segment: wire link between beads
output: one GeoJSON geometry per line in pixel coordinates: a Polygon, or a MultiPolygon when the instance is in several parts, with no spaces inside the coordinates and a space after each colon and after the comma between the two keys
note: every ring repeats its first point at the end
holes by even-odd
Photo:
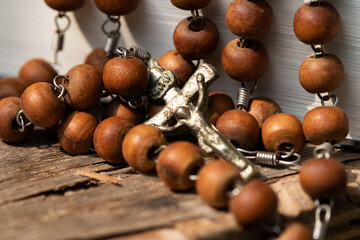
{"type": "Polygon", "coordinates": [[[311,49],[312,48],[314,52],[314,56],[315,58],[320,57],[324,57],[325,55],[325,51],[324,53],[323,46],[321,45],[311,45],[311,49]]]}
{"type": "Polygon", "coordinates": [[[316,146],[313,151],[313,156],[316,158],[330,158],[331,156],[331,152],[333,151],[334,147],[333,145],[328,142],[325,142],[321,144],[316,146]]]}
{"type": "Polygon", "coordinates": [[[315,222],[313,234],[313,239],[316,240],[325,240],[326,236],[327,227],[331,217],[332,208],[333,204],[333,200],[331,200],[329,204],[323,204],[318,200],[316,200],[315,203],[317,207],[315,213],[315,222]]]}
{"type": "Polygon", "coordinates": [[[58,15],[55,18],[55,23],[57,31],[57,32],[62,33],[66,32],[69,28],[71,23],[71,20],[68,15],[67,16],[65,12],[60,11],[58,15]],[[64,18],[66,21],[65,27],[61,28],[60,25],[59,19],[60,20],[64,18]]]}
{"type": "Polygon", "coordinates": [[[334,94],[333,94],[330,92],[327,93],[329,94],[322,96],[319,92],[317,95],[321,101],[322,106],[325,106],[325,102],[331,100],[333,104],[333,106],[336,106],[338,102],[338,97],[334,94]]]}
{"type": "Polygon", "coordinates": [[[119,96],[119,97],[123,102],[128,104],[128,106],[134,109],[139,107],[142,106],[148,102],[148,95],[143,95],[141,96],[137,96],[127,97],[119,96]]]}
{"type": "Polygon", "coordinates": [[[53,80],[53,84],[55,87],[54,86],[54,91],[60,90],[60,94],[56,97],[59,99],[64,96],[65,92],[66,92],[66,88],[61,84],[58,84],[57,81],[59,79],[66,79],[68,82],[69,78],[67,76],[63,75],[60,75],[56,76],[53,80]]]}
{"type": "Polygon", "coordinates": [[[232,188],[231,190],[227,192],[227,196],[228,198],[232,198],[239,194],[242,191],[243,187],[243,182],[239,180],[236,180],[233,184],[232,188]]]}
{"type": "Polygon", "coordinates": [[[120,17],[118,16],[111,16],[109,15],[107,20],[105,20],[102,26],[102,29],[103,33],[109,37],[111,37],[113,33],[114,32],[118,33],[119,36],[120,34],[120,30],[121,26],[120,17]],[[114,30],[108,31],[106,30],[106,26],[108,23],[112,23],[116,25],[116,28],[114,30]]]}
{"type": "Polygon", "coordinates": [[[16,117],[16,121],[19,126],[19,130],[22,134],[24,132],[26,127],[30,126],[32,124],[26,117],[23,112],[23,110],[21,110],[17,113],[16,117]],[[27,123],[24,122],[27,121],[27,123]]]}

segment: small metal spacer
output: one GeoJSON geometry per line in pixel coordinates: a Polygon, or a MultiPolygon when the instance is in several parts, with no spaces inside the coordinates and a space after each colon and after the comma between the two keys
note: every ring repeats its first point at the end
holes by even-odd
{"type": "Polygon", "coordinates": [[[333,145],[328,142],[325,142],[321,144],[316,146],[313,151],[313,156],[316,158],[330,158],[331,156],[331,152],[332,152],[334,148],[333,145]]]}
{"type": "Polygon", "coordinates": [[[301,155],[297,153],[294,152],[294,148],[293,148],[289,151],[278,151],[274,152],[258,151],[249,151],[244,149],[238,148],[236,149],[244,154],[248,154],[245,157],[250,160],[251,160],[256,164],[276,167],[280,165],[293,165],[298,163],[301,159],[301,155]]]}
{"type": "Polygon", "coordinates": [[[123,47],[118,47],[116,51],[119,57],[124,58],[128,58],[135,57],[141,59],[142,61],[146,61],[151,58],[151,55],[146,51],[140,49],[134,46],[133,46],[128,49],[127,49],[123,47]]]}
{"type": "Polygon", "coordinates": [[[19,130],[22,134],[25,130],[25,128],[31,125],[32,125],[32,121],[31,123],[26,117],[23,112],[23,110],[21,110],[17,113],[16,118],[16,122],[17,122],[19,126],[19,130]],[[25,123],[26,122],[28,123],[25,123]]]}
{"type": "Polygon", "coordinates": [[[64,79],[69,80],[69,78],[67,76],[63,75],[59,75],[57,76],[53,79],[53,83],[55,87],[54,86],[54,91],[60,90],[60,93],[57,98],[59,99],[64,96],[65,92],[66,92],[66,88],[61,84],[57,84],[57,80],[61,78],[64,79]]]}
{"type": "Polygon", "coordinates": [[[332,208],[333,204],[333,200],[330,200],[330,203],[320,203],[320,199],[319,201],[318,199],[314,201],[317,207],[315,213],[315,222],[313,234],[313,239],[316,240],[325,240],[326,236],[327,227],[331,217],[332,208]]]}
{"type": "Polygon", "coordinates": [[[338,97],[334,94],[333,94],[330,92],[328,92],[328,94],[324,96],[322,96],[319,92],[317,95],[321,101],[322,106],[325,106],[325,102],[331,100],[332,100],[333,104],[333,106],[336,106],[338,102],[338,97]]]}
{"type": "Polygon", "coordinates": [[[250,99],[250,92],[247,88],[243,87],[239,87],[241,88],[238,88],[237,98],[236,107],[241,110],[247,111],[249,105],[250,99]]]}

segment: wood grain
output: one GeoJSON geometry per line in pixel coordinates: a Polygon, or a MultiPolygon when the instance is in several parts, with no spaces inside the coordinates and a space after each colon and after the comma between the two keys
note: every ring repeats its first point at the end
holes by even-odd
{"type": "MultiPolygon", "coordinates": [[[[261,231],[243,231],[235,222],[231,214],[224,210],[217,210],[206,205],[194,191],[182,192],[172,192],[154,175],[141,175],[125,165],[109,165],[95,154],[73,157],[62,152],[56,140],[43,130],[36,129],[34,137],[21,144],[10,145],[0,142],[0,219],[0,239],[7,239],[153,239],[265,239],[261,231]],[[80,171],[108,177],[111,179],[117,179],[122,185],[116,185],[97,180],[90,176],[85,177],[78,174],[80,171]]],[[[360,153],[337,151],[335,155],[346,163],[349,175],[349,184],[346,196],[337,200],[329,233],[330,239],[348,239],[360,236],[360,231],[356,227],[360,218],[360,160],[360,153]]],[[[314,204],[301,189],[297,175],[300,165],[288,169],[274,169],[262,167],[261,172],[263,176],[271,185],[280,200],[279,211],[286,223],[296,219],[306,223],[311,227],[314,214],[314,204]]],[[[310,156],[312,148],[308,146],[303,152],[304,160],[310,156]]]]}

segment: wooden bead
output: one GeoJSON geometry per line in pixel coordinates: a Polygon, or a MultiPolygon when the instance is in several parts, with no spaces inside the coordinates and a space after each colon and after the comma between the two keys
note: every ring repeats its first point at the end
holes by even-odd
{"type": "Polygon", "coordinates": [[[49,0],[45,0],[45,3],[51,8],[58,11],[73,11],[79,9],[84,4],[85,0],[49,0]]]}
{"type": "Polygon", "coordinates": [[[228,192],[231,191],[234,186],[235,182],[241,180],[241,177],[239,173],[239,169],[235,165],[230,162],[221,159],[210,162],[200,169],[198,175],[198,179],[196,183],[196,190],[203,200],[205,202],[211,206],[219,208],[227,207],[229,198],[228,197],[228,192]]]}
{"type": "Polygon", "coordinates": [[[25,63],[21,68],[19,72],[19,78],[24,80],[25,81],[30,85],[36,82],[47,82],[52,83],[55,76],[57,76],[57,72],[54,69],[49,63],[42,59],[32,59],[25,63]]]}
{"type": "Polygon", "coordinates": [[[146,113],[144,106],[140,106],[136,108],[133,108],[129,106],[118,98],[114,98],[103,115],[103,119],[115,116],[123,118],[134,123],[135,124],[139,124],[143,122],[144,122],[146,113]]]}
{"type": "Polygon", "coordinates": [[[192,174],[196,174],[199,169],[205,164],[204,159],[202,154],[199,148],[195,145],[189,142],[183,141],[177,141],[169,145],[163,150],[159,153],[156,169],[157,173],[160,178],[170,189],[175,190],[186,190],[192,188],[196,183],[188,178],[192,174]]]}
{"type": "Polygon", "coordinates": [[[219,40],[219,33],[217,28],[215,24],[209,19],[204,17],[200,17],[198,21],[194,21],[193,17],[189,17],[182,20],[177,26],[174,31],[173,36],[173,40],[176,50],[186,59],[192,60],[196,60],[203,59],[215,50],[218,44],[219,40]]]}
{"type": "Polygon", "coordinates": [[[99,156],[103,159],[109,162],[114,163],[121,163],[125,162],[123,157],[122,150],[122,145],[123,139],[126,133],[134,126],[133,122],[123,118],[119,117],[110,117],[101,122],[97,127],[94,133],[93,141],[95,149],[99,156]]]}
{"type": "Polygon", "coordinates": [[[23,80],[19,78],[15,78],[9,77],[11,78],[4,78],[0,80],[0,99],[13,96],[16,97],[20,97],[22,93],[29,85],[28,83],[23,80]]]}
{"type": "Polygon", "coordinates": [[[227,94],[226,93],[217,91],[218,92],[211,92],[209,95],[208,101],[207,112],[210,122],[215,126],[218,119],[221,115],[227,111],[235,108],[234,103],[231,97],[227,94]]]}
{"type": "Polygon", "coordinates": [[[338,143],[345,139],[349,131],[349,124],[348,119],[346,115],[340,108],[329,106],[322,106],[313,109],[305,114],[303,121],[303,131],[305,136],[308,141],[314,144],[320,144],[328,140],[332,145],[338,143]]]}
{"type": "Polygon", "coordinates": [[[229,76],[235,80],[245,82],[250,81],[254,81],[261,77],[265,72],[268,66],[268,61],[269,61],[267,52],[264,46],[260,43],[254,40],[246,40],[246,47],[241,47],[240,44],[241,44],[239,39],[233,39],[224,49],[222,55],[222,64],[225,71],[229,76]]]}
{"type": "Polygon", "coordinates": [[[22,134],[19,130],[19,126],[16,122],[16,117],[18,113],[21,109],[20,104],[20,98],[16,97],[7,97],[0,100],[0,139],[7,142],[16,142],[20,141],[24,139],[30,135],[33,129],[33,125],[27,126],[22,134]]]}
{"type": "Polygon", "coordinates": [[[175,72],[177,75],[180,81],[179,87],[182,88],[187,81],[195,71],[196,69],[195,65],[190,61],[183,58],[176,50],[172,50],[167,52],[158,59],[158,62],[160,66],[167,70],[171,70],[175,72]]]}
{"type": "Polygon", "coordinates": [[[327,43],[333,39],[338,33],[340,29],[340,16],[336,9],[328,2],[316,2],[309,4],[304,4],[296,11],[293,22],[293,26],[296,37],[301,41],[305,43],[314,45],[327,43]]]}
{"type": "Polygon", "coordinates": [[[21,107],[27,119],[37,126],[47,128],[45,127],[50,127],[58,123],[62,119],[65,114],[66,108],[66,103],[62,100],[58,98],[54,90],[54,86],[52,84],[45,82],[39,82],[33,84],[26,89],[23,93],[21,97],[21,107]]]}
{"type": "Polygon", "coordinates": [[[229,202],[229,207],[235,218],[239,224],[248,227],[258,226],[259,224],[263,224],[267,221],[274,217],[277,207],[277,198],[275,194],[271,188],[267,184],[262,182],[259,180],[253,180],[245,185],[241,190],[239,194],[232,198],[229,202]]]}
{"type": "Polygon", "coordinates": [[[299,74],[299,79],[302,86],[305,90],[311,93],[319,93],[330,92],[334,90],[339,87],[342,82],[344,78],[344,67],[342,63],[339,58],[334,55],[328,54],[322,57],[309,57],[304,60],[300,67],[299,74]]]}
{"type": "Polygon", "coordinates": [[[232,141],[235,145],[241,148],[248,150],[254,150],[258,143],[260,132],[259,125],[254,117],[247,112],[237,109],[233,109],[235,110],[230,110],[221,115],[216,124],[216,128],[226,137],[232,141]]]}
{"type": "Polygon", "coordinates": [[[279,113],[269,117],[262,125],[262,137],[264,146],[267,151],[274,152],[280,150],[285,150],[288,148],[294,148],[295,152],[299,152],[303,149],[305,142],[305,138],[303,134],[301,121],[296,117],[290,114],[286,113],[279,113]]]}
{"type": "Polygon", "coordinates": [[[104,13],[108,15],[110,15],[119,16],[128,14],[134,11],[137,7],[139,3],[139,0],[94,0],[95,3],[98,9],[104,13]]]}
{"type": "Polygon", "coordinates": [[[203,8],[207,6],[211,1],[212,0],[171,0],[171,3],[178,8],[185,10],[195,10],[203,8]]]}
{"type": "Polygon", "coordinates": [[[93,141],[94,132],[98,124],[97,120],[91,115],[87,113],[83,112],[76,111],[69,114],[62,122],[59,128],[58,134],[58,138],[61,146],[63,150],[69,154],[74,155],[86,154],[88,152],[93,141]]]}
{"type": "Polygon", "coordinates": [[[249,108],[248,112],[258,121],[260,128],[261,128],[266,119],[273,115],[277,113],[281,113],[282,112],[280,107],[276,102],[271,99],[262,97],[257,97],[259,98],[254,98],[250,100],[248,109],[249,108]]]}
{"type": "Polygon", "coordinates": [[[103,71],[105,64],[111,59],[107,57],[105,52],[104,49],[100,48],[98,48],[93,50],[92,50],[86,58],[84,63],[93,66],[100,74],[102,78],[103,71]]]}
{"type": "Polygon", "coordinates": [[[301,223],[292,223],[291,225],[284,230],[278,238],[274,239],[275,240],[313,240],[312,235],[310,231],[306,226],[301,223]]]}
{"type": "Polygon", "coordinates": [[[256,39],[265,35],[269,30],[271,26],[273,17],[273,13],[270,5],[266,1],[262,0],[257,1],[241,0],[233,0],[230,4],[227,10],[226,17],[226,23],[230,31],[236,35],[248,39],[256,39]]]}
{"type": "Polygon", "coordinates": [[[156,166],[154,159],[154,151],[159,147],[168,143],[165,136],[160,130],[153,126],[149,125],[142,124],[134,127],[126,134],[123,143],[122,149],[124,158],[127,163],[133,168],[138,171],[143,173],[150,172],[154,171],[156,166]]]}
{"type": "Polygon", "coordinates": [[[151,103],[149,103],[147,107],[147,110],[149,118],[153,117],[155,115],[162,110],[165,106],[166,105],[159,105],[151,103]]]}
{"type": "Polygon", "coordinates": [[[346,189],[347,183],[347,174],[345,168],[343,164],[337,160],[332,158],[328,159],[324,158],[315,158],[306,161],[300,171],[300,182],[305,192],[310,195],[314,199],[329,198],[333,198],[342,193],[346,189]]]}
{"type": "Polygon", "coordinates": [[[68,104],[72,109],[77,110],[86,110],[91,108],[95,106],[99,101],[102,94],[102,89],[103,89],[101,76],[95,68],[87,64],[81,64],[73,67],[68,71],[66,75],[68,79],[63,79],[62,84],[66,89],[65,99],[68,104]]]}
{"type": "Polygon", "coordinates": [[[148,70],[144,62],[137,58],[124,58],[116,57],[107,62],[104,68],[103,75],[103,82],[106,89],[111,93],[123,96],[134,96],[142,94],[145,90],[147,86],[149,81],[149,77],[148,70]]]}

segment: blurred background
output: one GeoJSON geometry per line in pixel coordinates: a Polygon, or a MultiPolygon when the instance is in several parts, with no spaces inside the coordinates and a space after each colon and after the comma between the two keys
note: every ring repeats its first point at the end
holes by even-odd
{"type": "MultiPolygon", "coordinates": [[[[310,47],[297,40],[292,29],[293,16],[298,8],[304,1],[267,0],[273,9],[274,17],[271,29],[267,36],[259,40],[267,49],[270,60],[269,67],[265,75],[259,79],[258,88],[252,96],[259,96],[272,98],[280,105],[283,111],[293,114],[301,120],[307,111],[321,104],[316,96],[305,91],[301,86],[298,79],[298,70],[303,60],[313,53],[310,47]]],[[[1,5],[0,12],[0,76],[5,77],[17,76],[20,67],[27,61],[33,58],[43,58],[50,61],[53,56],[53,50],[51,45],[56,27],[54,20],[57,12],[49,8],[43,0],[18,0],[14,1],[0,0],[1,5]]],[[[341,16],[341,30],[338,36],[329,44],[325,46],[325,52],[337,55],[342,61],[345,67],[345,79],[340,88],[334,92],[339,98],[338,106],[346,112],[350,120],[350,138],[360,140],[360,16],[357,12],[360,8],[360,1],[355,0],[347,1],[329,0],[337,9],[341,16]]],[[[173,6],[169,0],[141,0],[137,9],[131,14],[121,17],[121,38],[118,46],[124,47],[137,46],[150,52],[154,58],[158,58],[169,50],[175,49],[172,40],[173,31],[178,23],[183,19],[191,15],[190,11],[183,11],[173,6]]],[[[103,22],[107,19],[106,15],[98,10],[92,0],[86,0],[85,6],[75,12],[70,12],[71,26],[65,34],[64,50],[59,53],[59,73],[64,75],[72,66],[82,63],[93,48],[105,47],[106,38],[101,29],[103,22]]],[[[220,78],[211,86],[210,91],[224,91],[235,99],[237,89],[241,84],[233,80],[224,73],[221,64],[221,53],[226,44],[237,37],[228,30],[225,21],[226,10],[232,0],[214,0],[202,10],[201,14],[211,19],[218,27],[220,34],[220,42],[215,52],[203,61],[213,64],[220,71],[220,78]]]]}

